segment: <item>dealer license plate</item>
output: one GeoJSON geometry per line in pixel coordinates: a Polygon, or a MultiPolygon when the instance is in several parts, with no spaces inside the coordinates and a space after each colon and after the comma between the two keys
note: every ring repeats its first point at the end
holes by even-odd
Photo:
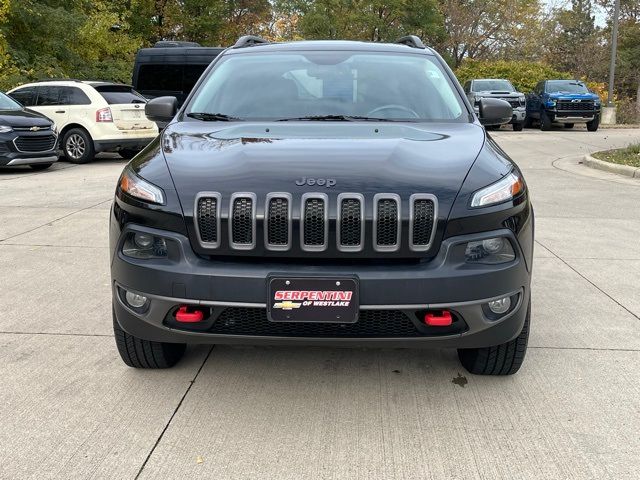
{"type": "Polygon", "coordinates": [[[277,322],[351,323],[355,323],[358,319],[359,306],[358,285],[358,279],[351,277],[321,278],[313,277],[293,277],[289,278],[281,277],[270,277],[268,288],[268,317],[270,321],[277,322]]]}

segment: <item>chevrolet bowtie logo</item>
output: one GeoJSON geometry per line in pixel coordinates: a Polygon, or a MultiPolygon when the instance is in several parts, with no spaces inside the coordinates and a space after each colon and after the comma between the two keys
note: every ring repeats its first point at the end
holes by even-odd
{"type": "Polygon", "coordinates": [[[274,304],[274,308],[279,309],[285,310],[289,310],[296,309],[301,307],[301,304],[299,303],[288,301],[282,301],[284,302],[276,303],[274,304]]]}
{"type": "Polygon", "coordinates": [[[29,129],[29,130],[33,132],[36,132],[40,130],[42,128],[38,126],[34,126],[29,129]]]}

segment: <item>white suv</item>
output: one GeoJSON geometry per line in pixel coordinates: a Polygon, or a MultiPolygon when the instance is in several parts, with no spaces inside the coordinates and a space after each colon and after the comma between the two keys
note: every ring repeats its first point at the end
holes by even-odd
{"type": "Polygon", "coordinates": [[[62,81],[44,81],[23,85],[8,92],[10,96],[30,109],[41,113],[53,120],[57,126],[61,141],[60,147],[68,160],[74,163],[85,163],[91,161],[96,153],[104,151],[117,151],[126,158],[133,156],[157,136],[158,132],[157,126],[145,117],[144,107],[147,100],[130,86],[108,82],[66,80],[62,81]]]}

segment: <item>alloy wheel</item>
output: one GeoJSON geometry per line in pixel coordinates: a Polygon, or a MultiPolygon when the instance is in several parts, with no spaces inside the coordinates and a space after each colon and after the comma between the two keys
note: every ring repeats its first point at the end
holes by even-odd
{"type": "Polygon", "coordinates": [[[84,139],[78,134],[74,134],[69,136],[67,140],[65,149],[67,154],[72,158],[76,160],[82,158],[86,150],[86,144],[84,139]]]}

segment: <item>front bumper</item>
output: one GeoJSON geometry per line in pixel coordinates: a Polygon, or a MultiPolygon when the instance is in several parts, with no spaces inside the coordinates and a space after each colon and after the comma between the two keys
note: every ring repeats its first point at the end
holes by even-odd
{"type": "MultiPolygon", "coordinates": [[[[438,255],[429,261],[378,265],[372,263],[298,264],[293,263],[208,260],[194,254],[188,239],[179,234],[129,224],[121,233],[112,259],[113,301],[115,317],[122,328],[132,335],[149,340],[178,343],[301,343],[307,345],[351,345],[420,346],[470,348],[501,344],[515,338],[520,332],[524,323],[530,295],[530,262],[513,232],[507,229],[449,238],[443,241],[438,255]],[[241,309],[245,313],[262,318],[267,302],[267,278],[271,276],[307,276],[327,277],[354,276],[358,277],[361,318],[370,317],[373,312],[395,312],[393,318],[400,312],[413,322],[418,332],[409,336],[388,335],[361,337],[335,335],[319,336],[264,334],[264,328],[257,334],[216,333],[216,329],[196,330],[178,327],[171,322],[171,313],[184,304],[210,307],[214,321],[224,315],[225,309],[241,309]],[[498,236],[507,237],[516,251],[516,259],[508,264],[496,265],[470,265],[464,263],[464,248],[467,242],[498,236]],[[121,241],[131,232],[144,232],[162,236],[167,240],[168,258],[160,260],[139,260],[122,256],[121,241]],[[421,331],[420,312],[429,309],[449,309],[462,321],[463,329],[450,334],[421,331]],[[514,299],[512,309],[500,319],[491,319],[483,306],[490,300],[511,295],[514,299]],[[141,314],[128,307],[119,293],[119,288],[145,295],[150,299],[149,309],[141,314]]],[[[530,219],[519,235],[532,238],[533,227],[530,219]]]]}
{"type": "Polygon", "coordinates": [[[585,110],[581,111],[575,110],[567,111],[552,109],[547,110],[547,112],[552,121],[560,123],[585,123],[591,121],[600,114],[600,110],[585,110]]]}
{"type": "MultiPolygon", "coordinates": [[[[19,136],[14,133],[8,134],[0,134],[0,166],[10,166],[29,165],[47,163],[53,163],[57,161],[59,156],[57,146],[50,150],[42,152],[27,152],[19,151],[16,146],[15,139],[19,136]]],[[[37,137],[37,134],[23,134],[24,136],[37,137]]]]}

